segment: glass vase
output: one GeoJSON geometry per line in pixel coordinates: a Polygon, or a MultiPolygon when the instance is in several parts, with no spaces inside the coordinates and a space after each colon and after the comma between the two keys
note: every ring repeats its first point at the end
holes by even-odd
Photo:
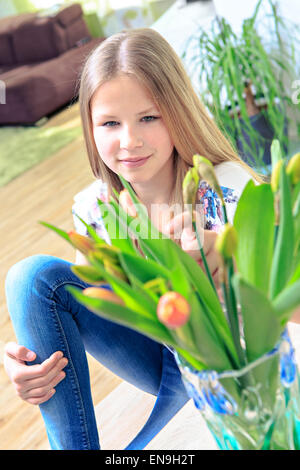
{"type": "Polygon", "coordinates": [[[295,361],[294,350],[288,335],[285,331],[278,345],[270,352],[240,370],[233,370],[220,373],[207,370],[197,371],[184,361],[178,353],[174,353],[177,363],[181,371],[184,384],[188,394],[193,400],[196,407],[201,413],[219,448],[223,450],[300,450],[300,414],[299,375],[295,361]]]}

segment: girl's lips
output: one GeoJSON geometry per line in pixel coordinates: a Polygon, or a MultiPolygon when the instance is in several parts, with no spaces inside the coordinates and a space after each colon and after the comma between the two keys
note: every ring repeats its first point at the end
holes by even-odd
{"type": "Polygon", "coordinates": [[[124,165],[129,168],[142,166],[150,157],[150,156],[140,159],[138,159],[133,161],[125,160],[120,161],[120,163],[124,165]]]}

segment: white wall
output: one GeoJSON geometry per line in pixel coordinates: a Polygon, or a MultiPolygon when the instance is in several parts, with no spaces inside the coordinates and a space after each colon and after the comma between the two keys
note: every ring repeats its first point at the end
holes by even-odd
{"type": "MultiPolygon", "coordinates": [[[[213,0],[217,14],[223,17],[230,23],[234,30],[238,32],[244,19],[252,15],[257,4],[257,0],[249,0],[245,1],[235,0],[213,0]]],[[[279,12],[282,17],[300,25],[300,0],[276,0],[279,8],[279,12]]],[[[263,0],[261,14],[259,18],[261,18],[263,14],[270,11],[269,0],[263,0]]]]}
{"type": "Polygon", "coordinates": [[[5,0],[0,0],[0,18],[8,16],[11,16],[17,13],[16,12],[14,5],[12,3],[12,2],[5,0]]]}

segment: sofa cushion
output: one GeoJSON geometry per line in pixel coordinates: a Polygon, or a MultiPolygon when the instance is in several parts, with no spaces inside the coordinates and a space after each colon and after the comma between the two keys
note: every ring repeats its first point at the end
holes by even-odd
{"type": "Polygon", "coordinates": [[[86,24],[83,17],[83,12],[80,4],[73,4],[64,8],[53,14],[46,12],[22,15],[11,17],[11,21],[6,21],[0,20],[0,47],[1,55],[0,64],[10,65],[14,63],[19,64],[38,62],[51,59],[65,52],[87,38],[91,38],[86,24]]]}
{"type": "Polygon", "coordinates": [[[88,40],[92,38],[89,32],[86,24],[81,16],[80,16],[71,23],[69,23],[67,27],[63,26],[61,22],[55,21],[53,25],[54,31],[54,44],[59,54],[60,54],[76,46],[83,40],[88,40]]]}
{"type": "Polygon", "coordinates": [[[27,21],[35,17],[35,14],[31,13],[19,15],[9,17],[1,18],[0,23],[0,65],[4,65],[6,66],[15,64],[17,62],[13,44],[12,36],[12,32],[19,27],[22,23],[27,21]]]}
{"type": "Polygon", "coordinates": [[[68,44],[68,39],[66,33],[65,28],[61,26],[58,22],[54,22],[53,27],[53,38],[55,47],[59,55],[67,51],[69,47],[68,44]]]}
{"type": "Polygon", "coordinates": [[[59,23],[64,27],[66,27],[71,24],[76,20],[81,17],[82,17],[83,13],[82,8],[80,4],[74,4],[64,8],[55,15],[55,20],[59,23]]]}
{"type": "Polygon", "coordinates": [[[49,60],[57,55],[57,51],[54,42],[52,22],[46,17],[44,18],[36,17],[25,22],[12,33],[14,51],[16,56],[18,64],[36,62],[44,60],[49,60]]]}
{"type": "Polygon", "coordinates": [[[41,117],[46,116],[72,100],[78,95],[78,89],[79,77],[84,63],[91,50],[97,46],[104,38],[95,38],[83,46],[69,50],[59,56],[47,61],[7,69],[0,77],[4,82],[6,86],[6,105],[0,104],[0,124],[32,124],[39,120],[41,117]]]}
{"type": "Polygon", "coordinates": [[[91,37],[85,22],[81,20],[83,19],[82,18],[78,18],[77,20],[70,25],[69,26],[66,30],[66,35],[68,43],[68,47],[71,48],[78,45],[81,41],[90,39],[91,37]]]}
{"type": "Polygon", "coordinates": [[[11,65],[15,63],[15,58],[10,35],[7,33],[1,34],[0,32],[0,65],[11,65]]]}

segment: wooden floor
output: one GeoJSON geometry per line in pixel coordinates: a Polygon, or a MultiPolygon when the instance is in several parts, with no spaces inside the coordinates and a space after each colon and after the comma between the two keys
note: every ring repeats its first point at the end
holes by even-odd
{"type": "MultiPolygon", "coordinates": [[[[38,224],[38,220],[43,220],[67,230],[73,227],[71,212],[74,195],[94,180],[89,167],[82,137],[80,137],[57,153],[0,189],[1,208],[0,213],[0,304],[0,449],[10,450],[15,449],[48,449],[48,442],[38,407],[27,404],[16,397],[14,390],[3,368],[3,349],[6,341],[16,340],[6,307],[4,291],[4,280],[9,267],[22,258],[35,254],[48,254],[57,256],[70,261],[74,261],[74,252],[68,244],[55,234],[38,224]]],[[[92,357],[88,356],[94,404],[98,403],[122,381],[96,362],[92,357]]],[[[51,118],[45,126],[57,125],[70,126],[79,125],[78,103],[51,118]]]]}

